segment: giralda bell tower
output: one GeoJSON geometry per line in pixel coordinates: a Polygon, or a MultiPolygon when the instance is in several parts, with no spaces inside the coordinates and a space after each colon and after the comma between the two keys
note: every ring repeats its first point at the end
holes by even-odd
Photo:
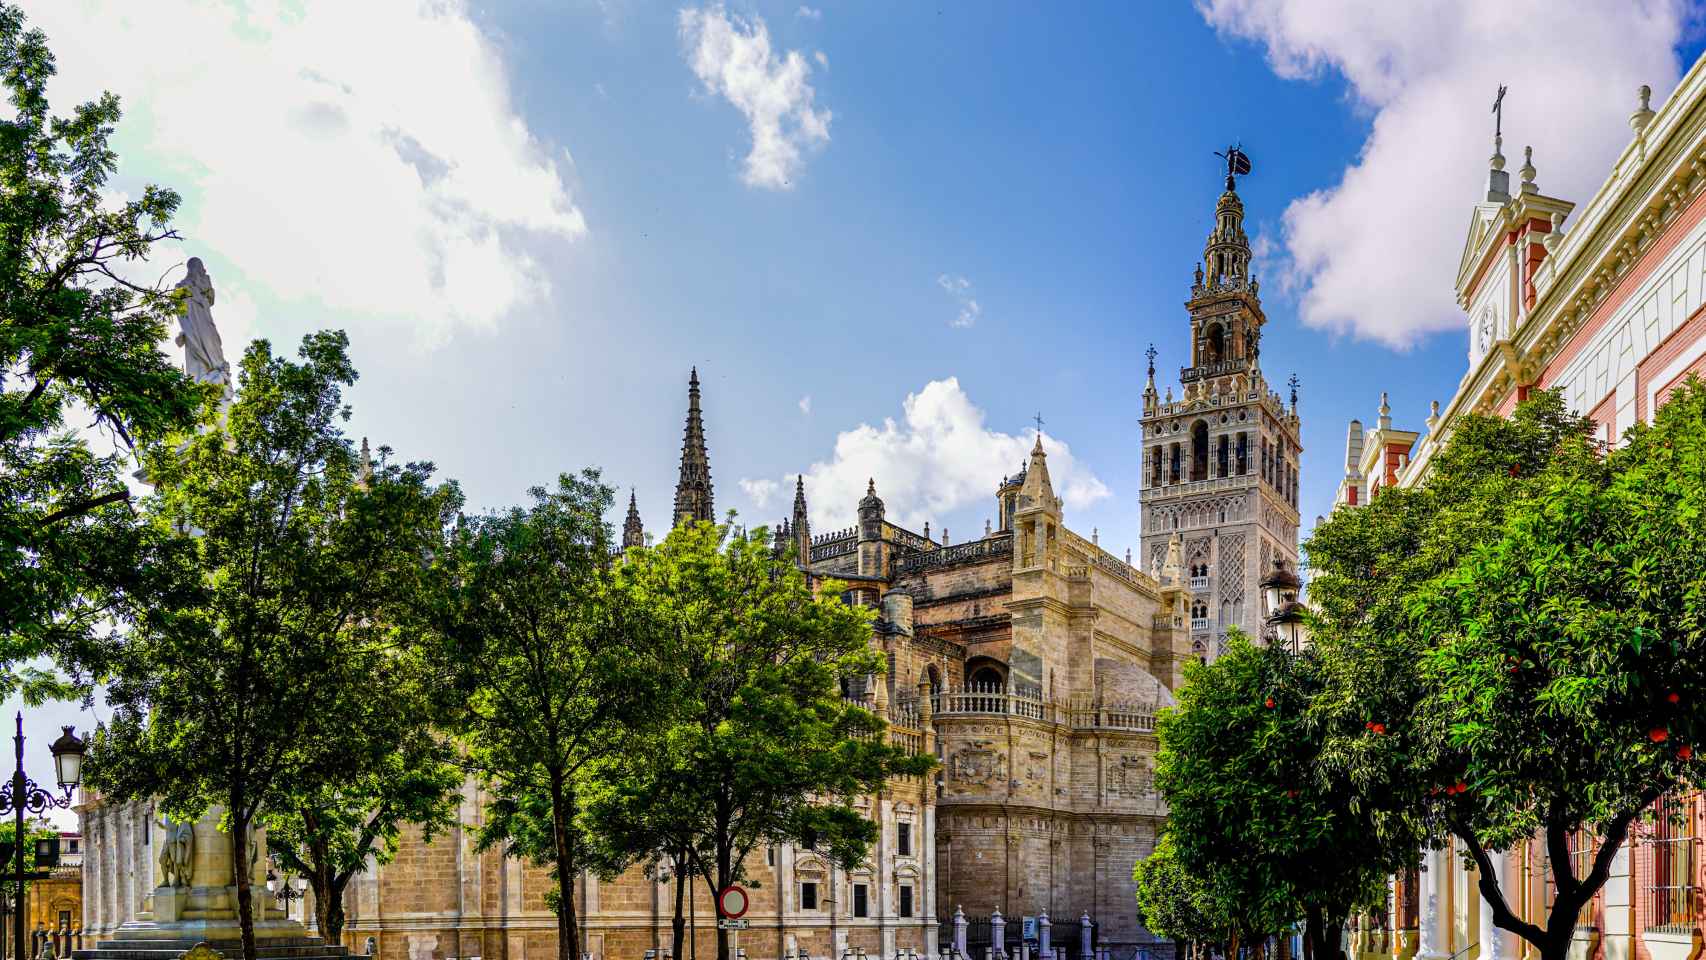
{"type": "Polygon", "coordinates": [[[1296,377],[1290,381],[1290,406],[1267,382],[1258,363],[1264,317],[1257,283],[1250,271],[1251,252],[1243,226],[1244,208],[1236,189],[1236,178],[1250,173],[1250,158],[1235,146],[1220,154],[1226,161],[1225,188],[1216,205],[1214,221],[1186,303],[1190,327],[1189,364],[1180,370],[1180,397],[1169,386],[1164,397],[1156,392],[1155,348],[1151,345],[1142,416],[1143,476],[1141,487],[1142,560],[1145,570],[1160,579],[1177,578],[1189,582],[1191,645],[1200,658],[1212,660],[1224,649],[1227,630],[1235,626],[1260,639],[1267,614],[1259,583],[1278,559],[1295,572],[1297,562],[1299,431],[1296,377]]]}

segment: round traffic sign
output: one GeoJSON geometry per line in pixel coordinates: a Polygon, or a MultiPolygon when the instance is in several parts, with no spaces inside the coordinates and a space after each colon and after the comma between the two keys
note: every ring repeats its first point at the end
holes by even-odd
{"type": "Polygon", "coordinates": [[[746,890],[738,885],[730,885],[719,892],[717,898],[717,907],[720,915],[727,919],[739,919],[747,912],[749,905],[749,898],[746,890]]]}

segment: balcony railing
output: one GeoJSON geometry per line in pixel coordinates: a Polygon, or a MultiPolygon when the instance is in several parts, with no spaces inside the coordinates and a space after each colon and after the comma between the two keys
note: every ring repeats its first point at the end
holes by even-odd
{"type": "Polygon", "coordinates": [[[1001,684],[973,684],[963,689],[939,692],[932,697],[934,714],[938,717],[974,716],[1010,716],[1079,729],[1117,730],[1149,733],[1156,729],[1153,709],[1140,705],[1100,703],[1089,697],[1062,702],[1045,699],[1037,692],[1022,689],[1017,691],[1001,684]]]}
{"type": "Polygon", "coordinates": [[[1189,578],[1189,585],[1191,590],[1206,590],[1209,585],[1209,577],[1205,575],[1203,576],[1193,576],[1189,578]]]}

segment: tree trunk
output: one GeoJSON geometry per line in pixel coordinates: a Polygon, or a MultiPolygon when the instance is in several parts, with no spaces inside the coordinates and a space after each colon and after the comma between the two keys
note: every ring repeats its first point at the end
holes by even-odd
{"type": "Polygon", "coordinates": [[[331,876],[331,868],[326,869],[329,893],[324,904],[320,904],[317,893],[317,908],[322,935],[329,944],[336,945],[341,943],[342,931],[346,918],[342,895],[353,872],[343,874],[341,877],[331,876]]]}
{"type": "Polygon", "coordinates": [[[1305,960],[1324,960],[1321,950],[1321,931],[1323,911],[1317,906],[1310,906],[1305,909],[1305,924],[1303,942],[1303,948],[1305,960]]]}
{"type": "MultiPolygon", "coordinates": [[[[732,881],[732,854],[728,843],[720,840],[718,844],[717,882],[712,893],[714,903],[719,892],[727,887],[732,881]]],[[[731,960],[732,954],[729,941],[729,930],[725,929],[721,921],[720,908],[717,912],[719,921],[717,932],[717,960],[731,960]]]]}
{"type": "Polygon", "coordinates": [[[256,960],[257,952],[254,930],[254,921],[249,836],[250,818],[241,812],[245,798],[239,789],[233,792],[230,814],[234,877],[237,892],[239,921],[242,949],[244,960],[256,960]]]}
{"type": "Polygon", "coordinates": [[[689,881],[687,875],[686,853],[683,849],[675,859],[674,878],[675,882],[674,901],[674,910],[672,920],[672,960],[683,960],[683,949],[685,926],[684,901],[689,881]]]}
{"type": "Polygon", "coordinates": [[[579,954],[573,907],[574,856],[569,836],[569,822],[572,816],[571,804],[563,772],[553,769],[549,774],[552,823],[559,899],[557,912],[558,928],[558,955],[561,960],[578,960],[579,954]]]}

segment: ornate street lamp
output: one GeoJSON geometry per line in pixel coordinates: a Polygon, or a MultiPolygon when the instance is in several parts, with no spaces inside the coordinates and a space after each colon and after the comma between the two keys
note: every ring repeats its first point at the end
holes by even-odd
{"type": "Polygon", "coordinates": [[[1286,567],[1283,559],[1275,557],[1274,568],[1260,583],[1270,613],[1265,622],[1268,642],[1279,642],[1294,653],[1307,644],[1306,608],[1297,599],[1301,586],[1299,578],[1286,567]]]}
{"type": "MultiPolygon", "coordinates": [[[[69,808],[81,775],[81,762],[87,745],[75,735],[73,726],[62,726],[62,736],[49,746],[55,761],[57,778],[64,795],[55,796],[27,777],[24,770],[24,739],[21,710],[16,718],[15,752],[16,766],[10,782],[0,786],[0,815],[15,814],[16,842],[13,846],[15,887],[13,927],[16,960],[28,960],[25,938],[25,884],[27,880],[44,878],[47,873],[26,874],[25,813],[39,814],[50,808],[69,808]]],[[[56,859],[58,837],[37,844],[38,859],[56,859]]]]}
{"type": "Polygon", "coordinates": [[[273,870],[269,869],[266,879],[266,890],[276,898],[286,903],[302,898],[308,885],[306,878],[299,876],[286,880],[281,880],[273,870]]]}

